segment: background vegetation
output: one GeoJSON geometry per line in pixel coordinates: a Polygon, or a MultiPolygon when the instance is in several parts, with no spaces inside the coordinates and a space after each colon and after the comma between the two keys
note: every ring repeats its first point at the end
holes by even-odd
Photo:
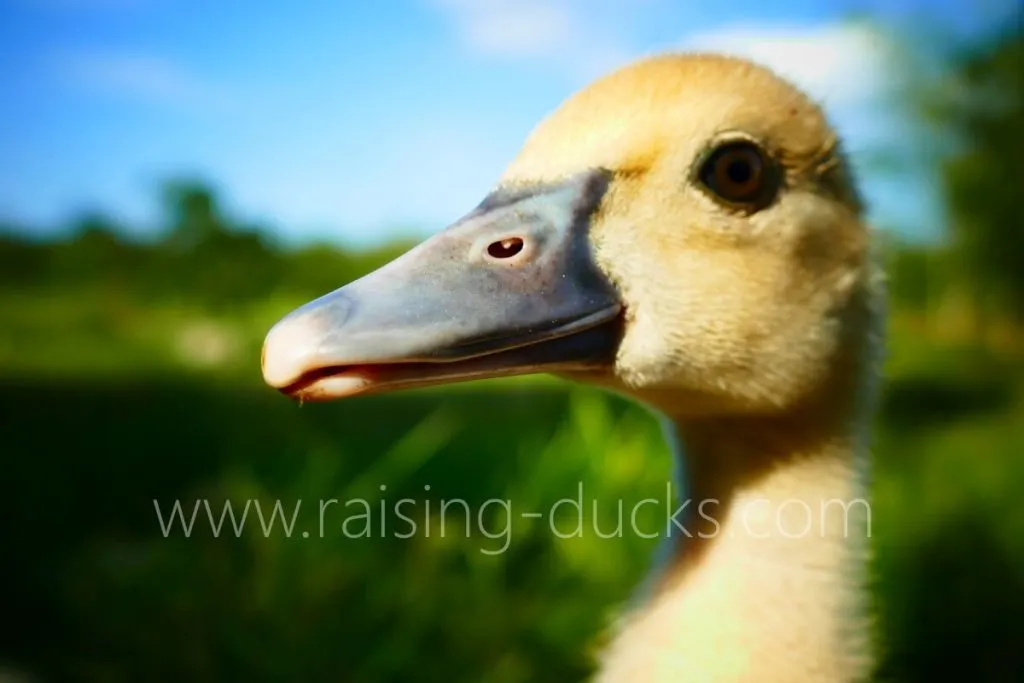
{"type": "MultiPolygon", "coordinates": [[[[251,518],[242,535],[204,531],[163,537],[153,503],[258,499],[267,503],[334,498],[514,500],[518,509],[547,509],[585,481],[588,496],[631,501],[662,496],[670,473],[667,454],[652,416],[605,394],[544,379],[492,382],[300,408],[261,385],[258,350],[268,326],[292,307],[372,269],[409,245],[356,253],[325,245],[286,250],[257,226],[242,225],[221,211],[213,188],[192,181],[167,184],[165,233],[140,242],[102,215],[83,216],[68,240],[33,242],[24,226],[9,226],[0,244],[0,412],[3,438],[0,660],[41,680],[104,683],[150,681],[565,681],[583,678],[606,620],[642,576],[655,540],[558,539],[543,525],[514,521],[515,541],[503,555],[484,554],[498,542],[475,533],[349,540],[340,531],[341,516],[321,539],[305,507],[290,538],[278,528],[268,537],[251,518]]],[[[875,583],[884,660],[879,679],[909,681],[1024,681],[1024,317],[1024,241],[1019,164],[1024,155],[1024,44],[1020,27],[954,56],[942,80],[917,99],[921,115],[950,141],[938,157],[952,228],[941,244],[909,245],[885,234],[893,300],[886,392],[878,426],[874,491],[875,583]]]]}

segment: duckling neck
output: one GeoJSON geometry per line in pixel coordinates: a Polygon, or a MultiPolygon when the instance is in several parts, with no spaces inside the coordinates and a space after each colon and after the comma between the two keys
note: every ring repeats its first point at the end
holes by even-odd
{"type": "Polygon", "coordinates": [[[850,683],[865,678],[870,666],[865,585],[867,540],[870,533],[870,510],[866,495],[867,459],[853,429],[827,429],[805,416],[789,420],[742,419],[670,423],[677,443],[685,444],[683,475],[686,506],[672,529],[665,561],[651,580],[646,598],[624,621],[622,630],[608,652],[600,683],[683,681],[716,683],[720,681],[850,683]]]}

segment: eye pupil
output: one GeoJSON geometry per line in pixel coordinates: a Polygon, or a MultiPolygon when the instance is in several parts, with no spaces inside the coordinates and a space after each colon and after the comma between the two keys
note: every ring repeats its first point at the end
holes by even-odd
{"type": "Polygon", "coordinates": [[[731,162],[728,166],[726,173],[732,181],[738,184],[744,184],[750,181],[753,174],[753,170],[748,162],[744,160],[737,160],[731,162]]]}

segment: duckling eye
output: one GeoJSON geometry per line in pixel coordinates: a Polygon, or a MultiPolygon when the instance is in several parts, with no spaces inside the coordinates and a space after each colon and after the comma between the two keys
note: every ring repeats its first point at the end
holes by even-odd
{"type": "Polygon", "coordinates": [[[769,188],[769,165],[762,150],[755,144],[748,142],[738,142],[724,144],[713,152],[701,168],[699,176],[701,182],[719,198],[729,203],[752,205],[764,202],[769,188]]]}

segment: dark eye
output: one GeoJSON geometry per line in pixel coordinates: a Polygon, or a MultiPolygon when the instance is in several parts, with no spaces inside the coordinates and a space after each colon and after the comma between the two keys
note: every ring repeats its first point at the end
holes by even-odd
{"type": "Polygon", "coordinates": [[[760,205],[768,202],[774,190],[770,164],[764,152],[755,144],[745,141],[725,144],[714,151],[701,168],[699,176],[701,182],[720,199],[733,204],[760,205]]]}

